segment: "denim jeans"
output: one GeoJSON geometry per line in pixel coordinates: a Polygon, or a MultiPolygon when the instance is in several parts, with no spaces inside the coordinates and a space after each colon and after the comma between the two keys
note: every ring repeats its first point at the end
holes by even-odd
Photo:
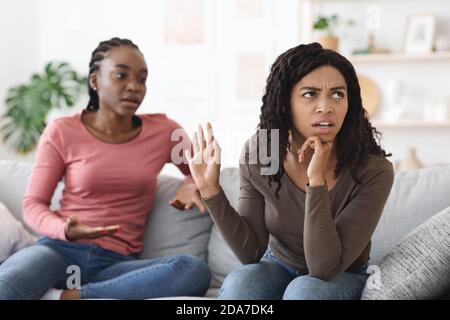
{"type": "Polygon", "coordinates": [[[245,265],[238,268],[231,272],[225,279],[219,293],[219,299],[234,300],[239,300],[243,299],[247,300],[273,300],[277,299],[290,300],[349,300],[360,299],[362,291],[369,276],[366,272],[367,266],[362,266],[350,272],[343,272],[330,281],[325,281],[308,275],[308,274],[300,272],[284,264],[274,256],[269,248],[258,263],[245,265]]]}
{"type": "Polygon", "coordinates": [[[134,256],[125,256],[102,248],[94,244],[84,244],[51,239],[47,238],[40,238],[35,244],[16,253],[3,262],[0,266],[0,299],[38,299],[51,287],[66,289],[66,283],[77,283],[72,281],[75,274],[73,267],[68,269],[69,266],[76,266],[80,272],[80,292],[81,298],[144,299],[173,296],[204,296],[209,286],[211,276],[207,264],[198,258],[188,255],[178,255],[155,259],[139,260],[134,256]]]}

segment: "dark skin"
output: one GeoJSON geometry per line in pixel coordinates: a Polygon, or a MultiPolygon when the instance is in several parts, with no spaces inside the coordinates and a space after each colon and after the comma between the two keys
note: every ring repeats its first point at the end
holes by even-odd
{"type": "MultiPolygon", "coordinates": [[[[99,109],[95,112],[86,110],[82,115],[82,122],[90,133],[98,139],[106,143],[115,144],[125,143],[137,137],[142,129],[141,123],[133,120],[135,114],[146,94],[147,65],[143,56],[139,51],[130,47],[125,46],[112,49],[106,53],[105,58],[101,61],[99,70],[91,74],[89,80],[90,87],[98,93],[99,101],[99,109]]],[[[65,231],[66,237],[69,241],[75,241],[81,239],[88,239],[111,236],[120,230],[120,225],[92,227],[79,222],[74,215],[67,219],[65,231]]],[[[203,213],[204,209],[194,182],[182,184],[177,193],[177,198],[170,203],[181,210],[191,208],[196,204],[203,213]]],[[[61,300],[74,299],[80,299],[80,290],[64,290],[61,296],[61,300]]]]}

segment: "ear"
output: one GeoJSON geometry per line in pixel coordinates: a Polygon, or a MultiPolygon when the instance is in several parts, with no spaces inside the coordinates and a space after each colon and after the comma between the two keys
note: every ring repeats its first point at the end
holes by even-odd
{"type": "Polygon", "coordinates": [[[95,90],[93,91],[97,91],[98,87],[97,83],[98,79],[97,73],[95,72],[93,72],[89,77],[89,83],[91,88],[95,90]]]}

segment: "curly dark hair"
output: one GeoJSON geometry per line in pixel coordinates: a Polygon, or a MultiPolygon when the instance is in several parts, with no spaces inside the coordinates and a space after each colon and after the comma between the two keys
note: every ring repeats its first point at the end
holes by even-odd
{"type": "MultiPolygon", "coordinates": [[[[290,102],[291,92],[295,84],[299,82],[304,76],[320,66],[329,65],[337,69],[345,79],[347,86],[348,110],[341,128],[336,138],[337,165],[334,172],[336,179],[345,167],[349,167],[352,177],[356,183],[360,183],[357,172],[358,167],[364,165],[369,155],[376,155],[386,157],[393,155],[385,152],[380,146],[381,133],[374,128],[368,120],[366,111],[363,107],[358,79],[353,66],[346,58],[336,52],[324,48],[318,43],[299,45],[288,50],[279,56],[271,67],[262,101],[259,128],[268,130],[279,129],[279,161],[280,165],[277,173],[268,176],[270,188],[273,181],[277,183],[276,196],[281,188],[281,179],[284,173],[283,163],[286,158],[288,149],[290,147],[288,139],[289,132],[293,127],[290,102]]],[[[267,142],[267,150],[270,150],[270,133],[267,142]]]]}
{"type": "Polygon", "coordinates": [[[107,52],[114,48],[118,47],[127,46],[140,51],[137,45],[134,44],[131,40],[114,37],[109,40],[104,41],[100,42],[93,52],[92,51],[91,59],[89,63],[88,87],[88,91],[90,99],[89,100],[86,108],[87,110],[96,111],[99,109],[99,101],[97,92],[91,87],[89,80],[90,75],[98,70],[100,66],[100,62],[105,58],[107,52]]]}

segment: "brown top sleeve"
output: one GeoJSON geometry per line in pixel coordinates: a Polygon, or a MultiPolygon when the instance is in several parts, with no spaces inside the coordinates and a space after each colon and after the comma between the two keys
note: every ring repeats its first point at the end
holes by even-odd
{"type": "Polygon", "coordinates": [[[209,199],[203,199],[204,204],[211,215],[213,220],[217,226],[225,240],[242,263],[246,264],[258,262],[267,249],[269,236],[265,223],[265,201],[263,196],[250,182],[250,172],[247,164],[240,164],[240,194],[239,199],[238,212],[231,206],[223,191],[217,195],[209,199]]]}
{"type": "Polygon", "coordinates": [[[346,270],[362,252],[369,242],[379,220],[393,183],[394,175],[392,164],[386,161],[384,166],[373,167],[363,178],[363,184],[355,196],[337,218],[333,221],[327,186],[311,187],[307,186],[305,205],[305,218],[303,234],[304,249],[306,262],[311,276],[327,280],[346,270]]]}

